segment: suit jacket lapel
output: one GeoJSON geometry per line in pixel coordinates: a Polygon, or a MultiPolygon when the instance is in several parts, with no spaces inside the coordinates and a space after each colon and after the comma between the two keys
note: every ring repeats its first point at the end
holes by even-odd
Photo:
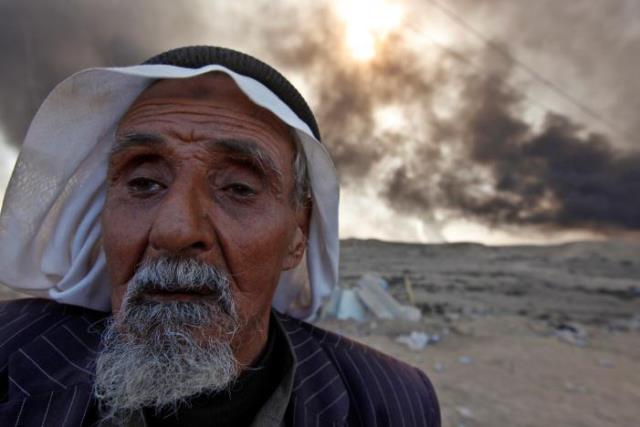
{"type": "Polygon", "coordinates": [[[295,426],[322,425],[340,425],[345,424],[349,411],[349,401],[347,389],[340,373],[329,352],[322,345],[327,332],[317,330],[313,326],[279,314],[280,321],[290,340],[296,359],[295,371],[292,394],[288,410],[290,419],[295,426]]]}

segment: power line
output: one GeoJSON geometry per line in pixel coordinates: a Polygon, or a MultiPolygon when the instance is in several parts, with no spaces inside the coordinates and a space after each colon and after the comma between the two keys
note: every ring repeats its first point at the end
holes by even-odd
{"type": "MultiPolygon", "coordinates": [[[[630,137],[618,129],[616,125],[611,122],[605,117],[552,81],[518,58],[499,44],[485,36],[453,10],[443,5],[439,1],[433,0],[426,0],[438,9],[450,19],[472,34],[489,48],[497,52],[510,61],[516,66],[522,69],[533,78],[550,89],[587,115],[605,125],[609,130],[626,139],[630,137]]],[[[461,57],[460,53],[456,53],[455,57],[461,57]]]]}

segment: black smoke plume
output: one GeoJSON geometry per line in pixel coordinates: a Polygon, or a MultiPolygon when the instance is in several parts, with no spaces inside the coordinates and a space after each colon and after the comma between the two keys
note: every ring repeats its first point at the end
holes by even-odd
{"type": "MultiPolygon", "coordinates": [[[[129,65],[173,46],[191,44],[223,44],[253,53],[302,82],[319,122],[323,138],[332,153],[344,185],[356,187],[365,185],[377,188],[384,201],[401,214],[417,216],[429,222],[435,218],[467,218],[496,226],[509,225],[559,229],[576,228],[605,232],[615,230],[640,230],[640,154],[626,141],[613,141],[610,136],[593,132],[591,124],[554,111],[535,124],[528,117],[529,101],[514,82],[514,69],[505,56],[496,60],[494,50],[481,46],[461,45],[452,50],[427,42],[414,43],[409,36],[419,30],[419,7],[407,17],[406,23],[379,41],[377,54],[370,62],[355,62],[344,44],[345,28],[328,1],[302,7],[294,2],[255,2],[250,10],[217,5],[211,15],[203,17],[200,2],[112,2],[0,0],[0,46],[4,56],[0,76],[0,125],[11,143],[20,141],[37,106],[56,83],[76,70],[90,66],[129,65]],[[376,112],[389,105],[400,110],[406,119],[406,127],[390,130],[381,124],[376,112]]],[[[490,15],[496,22],[531,22],[529,14],[504,4],[511,16],[490,15]]],[[[519,40],[535,40],[536,29],[518,25],[508,30],[519,40]]],[[[481,15],[484,7],[474,2],[463,2],[471,15],[476,11],[481,15]]],[[[576,63],[588,65],[586,47],[576,63]]],[[[564,38],[556,32],[553,41],[561,48],[564,38]]],[[[640,44],[627,42],[621,49],[625,52],[640,44]]],[[[640,93],[637,85],[628,87],[629,93],[640,93]]],[[[580,48],[568,38],[567,47],[580,48]]],[[[637,124],[622,123],[631,130],[637,124]]],[[[548,33],[541,20],[537,25],[548,33]]]]}
{"type": "Polygon", "coordinates": [[[57,83],[78,70],[90,67],[128,65],[140,62],[150,56],[163,50],[180,39],[196,33],[202,26],[197,13],[180,2],[156,2],[148,0],[136,2],[67,0],[69,1],[11,0],[0,0],[0,51],[2,55],[2,65],[0,69],[0,128],[11,144],[18,144],[23,138],[30,120],[45,97],[57,83]]]}
{"type": "Polygon", "coordinates": [[[539,226],[561,228],[584,228],[602,230],[640,230],[640,200],[636,195],[640,194],[640,153],[615,150],[609,140],[603,135],[588,132],[569,118],[556,113],[548,113],[538,130],[525,122],[518,113],[522,106],[521,96],[512,88],[505,84],[509,76],[490,72],[485,75],[469,77],[464,83],[463,100],[452,127],[460,142],[456,168],[447,171],[442,175],[435,188],[426,193],[420,183],[431,178],[431,173],[420,165],[420,159],[397,168],[388,182],[384,193],[392,204],[417,213],[426,206],[432,205],[494,225],[506,224],[539,226]]]}
{"type": "MultiPolygon", "coordinates": [[[[317,110],[321,128],[338,164],[344,182],[371,181],[381,183],[381,194],[395,210],[432,220],[432,211],[437,210],[447,218],[471,218],[493,226],[520,225],[562,229],[588,229],[601,232],[640,229],[640,152],[618,149],[607,136],[592,132],[565,115],[548,111],[541,125],[536,126],[524,120],[527,100],[511,82],[514,66],[508,55],[498,55],[491,46],[473,52],[441,50],[435,63],[424,59],[439,47],[426,45],[422,50],[407,43],[401,30],[382,43],[377,56],[364,66],[345,59],[346,52],[338,46],[343,35],[328,11],[324,11],[324,19],[315,25],[315,31],[301,34],[291,44],[271,50],[277,61],[294,69],[302,69],[318,93],[317,110]],[[380,130],[374,120],[375,110],[384,105],[400,106],[409,120],[404,131],[391,134],[380,130]],[[439,92],[457,92],[452,117],[444,118],[435,111],[439,92]],[[402,163],[384,176],[372,176],[376,163],[398,157],[402,163]]],[[[278,27],[268,40],[282,38],[278,27]]]]}

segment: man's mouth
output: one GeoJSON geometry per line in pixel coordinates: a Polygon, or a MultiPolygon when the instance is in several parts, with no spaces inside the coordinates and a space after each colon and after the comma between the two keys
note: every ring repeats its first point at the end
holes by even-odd
{"type": "Polygon", "coordinates": [[[164,303],[175,301],[187,301],[200,300],[211,296],[213,292],[206,290],[183,290],[177,289],[175,290],[154,290],[145,292],[145,297],[152,301],[164,303]]]}

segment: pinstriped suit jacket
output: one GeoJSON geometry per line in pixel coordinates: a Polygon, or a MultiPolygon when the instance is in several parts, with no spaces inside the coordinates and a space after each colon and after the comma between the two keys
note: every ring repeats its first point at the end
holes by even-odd
{"type": "MultiPolygon", "coordinates": [[[[93,362],[98,348],[104,313],[40,299],[28,299],[0,303],[0,426],[87,426],[91,414],[95,409],[92,393],[93,362]]],[[[292,343],[297,360],[293,389],[286,416],[287,426],[440,426],[440,413],[434,390],[426,376],[419,370],[350,340],[289,317],[277,314],[292,343]]]]}

